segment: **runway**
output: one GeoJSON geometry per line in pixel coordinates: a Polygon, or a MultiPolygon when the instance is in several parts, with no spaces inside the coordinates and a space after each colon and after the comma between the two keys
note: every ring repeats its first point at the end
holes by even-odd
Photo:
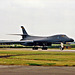
{"type": "Polygon", "coordinates": [[[61,49],[52,49],[44,50],[40,49],[36,50],[32,50],[31,48],[1,48],[0,50],[21,50],[34,51],[47,51],[60,52],[75,52],[74,48],[73,50],[69,49],[59,50],[61,49]]]}
{"type": "MultiPolygon", "coordinates": [[[[57,49],[53,49],[43,50],[39,49],[37,50],[33,50],[36,51],[47,51],[51,52],[49,51],[54,52],[75,52],[75,50],[63,50],[57,49]]],[[[29,50],[30,50],[30,49],[29,48],[29,50]]]]}
{"type": "Polygon", "coordinates": [[[6,66],[0,65],[0,75],[75,75],[75,67],[50,67],[44,66],[46,67],[42,66],[6,66]]]}

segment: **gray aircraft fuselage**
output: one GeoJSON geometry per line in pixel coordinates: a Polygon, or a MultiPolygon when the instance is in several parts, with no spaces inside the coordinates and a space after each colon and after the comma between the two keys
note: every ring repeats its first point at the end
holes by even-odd
{"type": "Polygon", "coordinates": [[[60,44],[62,41],[64,43],[69,42],[73,42],[74,40],[73,39],[68,37],[65,35],[56,35],[47,37],[43,37],[33,36],[27,35],[29,36],[24,37],[26,38],[21,39],[21,41],[28,40],[30,40],[34,42],[25,43],[21,45],[27,45],[34,46],[32,45],[39,46],[51,46],[51,44],[60,44]]]}
{"type": "MultiPolygon", "coordinates": [[[[75,41],[71,38],[67,37],[67,36],[62,34],[58,35],[55,35],[47,37],[41,37],[28,35],[28,34],[23,26],[21,26],[23,34],[19,34],[23,37],[22,38],[20,41],[0,41],[0,44],[19,44],[27,46],[35,46],[33,47],[38,46],[43,46],[42,50],[43,48],[48,49],[44,47],[49,46],[51,46],[51,44],[61,44],[62,46],[62,50],[63,48],[63,47],[62,43],[71,42],[75,41]]],[[[19,35],[18,33],[17,35],[19,35]]],[[[34,49],[35,49],[35,48],[34,47],[34,49]]],[[[37,48],[36,47],[36,49],[37,49],[37,48]]]]}

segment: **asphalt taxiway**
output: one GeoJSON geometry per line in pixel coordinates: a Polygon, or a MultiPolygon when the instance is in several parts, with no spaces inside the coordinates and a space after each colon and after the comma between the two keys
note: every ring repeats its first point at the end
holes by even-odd
{"type": "Polygon", "coordinates": [[[4,49],[0,49],[1,50],[21,50],[34,51],[47,51],[51,52],[49,51],[53,52],[51,51],[56,52],[75,52],[75,50],[67,49],[62,50],[58,49],[52,49],[44,50],[40,49],[36,50],[32,50],[31,48],[2,48],[4,49]]]}
{"type": "Polygon", "coordinates": [[[44,66],[46,67],[42,66],[8,66],[0,65],[0,75],[75,75],[75,67],[50,67],[44,66]]]}
{"type": "Polygon", "coordinates": [[[59,50],[61,49],[52,49],[44,50],[40,49],[36,50],[32,50],[31,48],[1,48],[0,50],[21,50],[34,51],[49,51],[58,52],[62,52],[60,51],[65,52],[75,52],[74,48],[73,50],[69,49],[59,50]]]}

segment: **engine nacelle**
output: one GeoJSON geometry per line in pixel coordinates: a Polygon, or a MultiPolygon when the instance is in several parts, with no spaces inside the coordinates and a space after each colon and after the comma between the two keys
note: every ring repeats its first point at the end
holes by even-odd
{"type": "Polygon", "coordinates": [[[33,43],[23,43],[20,45],[29,46],[33,46],[33,43]]]}

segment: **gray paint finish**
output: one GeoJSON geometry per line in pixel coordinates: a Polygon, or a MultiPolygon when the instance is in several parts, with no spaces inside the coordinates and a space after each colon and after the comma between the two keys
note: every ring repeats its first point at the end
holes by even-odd
{"type": "MultiPolygon", "coordinates": [[[[75,41],[71,38],[67,37],[67,36],[62,34],[50,36],[48,37],[42,37],[36,36],[32,36],[28,34],[23,26],[21,26],[23,33],[22,35],[21,33],[22,39],[19,41],[0,41],[0,44],[19,44],[27,46],[51,46],[51,44],[55,43],[59,43],[64,42],[62,43],[71,42],[75,41]]],[[[16,35],[16,34],[15,33],[15,35],[16,35]]]]}

